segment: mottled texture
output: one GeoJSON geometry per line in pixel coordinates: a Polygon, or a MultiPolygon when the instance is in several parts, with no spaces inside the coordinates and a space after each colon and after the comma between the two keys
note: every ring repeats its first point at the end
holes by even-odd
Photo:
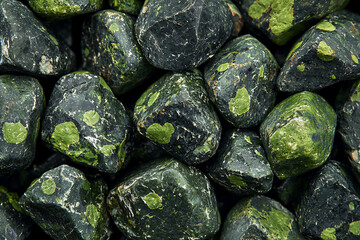
{"type": "Polygon", "coordinates": [[[149,0],[145,2],[143,7],[136,22],[136,36],[143,50],[144,54],[151,64],[159,68],[170,70],[188,70],[198,66],[204,62],[220,48],[231,35],[235,27],[232,18],[232,14],[227,4],[222,0],[149,0]]]}
{"type": "Polygon", "coordinates": [[[49,147],[62,153],[71,158],[74,162],[93,167],[103,172],[112,173],[116,173],[120,168],[124,166],[129,158],[127,156],[131,150],[130,143],[132,127],[131,126],[131,121],[122,103],[117,100],[111,91],[109,87],[101,77],[86,72],[70,73],[62,77],[56,84],[48,103],[43,122],[42,131],[42,140],[46,142],[49,147]]]}
{"type": "Polygon", "coordinates": [[[116,95],[122,94],[132,89],[145,81],[154,68],[147,62],[142,53],[139,45],[136,40],[134,33],[134,19],[128,15],[114,10],[103,10],[93,15],[84,22],[82,33],[81,47],[83,63],[83,67],[93,73],[102,76],[116,95]]]}
{"type": "Polygon", "coordinates": [[[1,118],[0,123],[0,175],[14,173],[23,169],[30,165],[35,158],[36,142],[38,134],[40,130],[40,118],[45,107],[45,100],[43,90],[39,82],[34,78],[26,76],[4,75],[0,75],[0,114],[1,118]]]}
{"type": "Polygon", "coordinates": [[[227,216],[221,234],[221,240],[245,240],[252,239],[275,240],[299,240],[303,239],[299,232],[297,223],[293,214],[284,207],[281,204],[274,200],[264,196],[255,196],[257,197],[244,198],[233,207],[227,216]]]}
{"type": "Polygon", "coordinates": [[[307,189],[301,194],[300,203],[296,211],[296,215],[299,223],[299,227],[304,236],[313,239],[335,240],[350,239],[360,239],[360,198],[358,186],[340,163],[335,161],[330,161],[311,176],[312,178],[307,189]]]}
{"type": "Polygon", "coordinates": [[[273,106],[275,102],[276,90],[276,78],[279,67],[275,59],[268,49],[256,39],[250,35],[244,35],[233,40],[227,44],[205,65],[204,74],[208,94],[225,119],[236,127],[243,128],[253,127],[262,122],[273,106]]]}
{"type": "Polygon", "coordinates": [[[308,0],[304,1],[292,0],[234,0],[234,2],[239,4],[241,9],[248,24],[248,26],[263,34],[276,44],[281,45],[286,43],[299,33],[301,32],[318,20],[319,20],[328,14],[343,8],[344,8],[350,0],[308,0]]]}
{"type": "Polygon", "coordinates": [[[134,15],[138,15],[143,5],[144,1],[145,0],[109,0],[110,7],[118,11],[134,15]]]}
{"type": "Polygon", "coordinates": [[[66,165],[62,165],[54,169],[45,172],[40,178],[35,180],[21,197],[19,203],[26,213],[50,236],[54,239],[83,239],[104,240],[110,238],[109,221],[109,217],[107,212],[105,199],[107,192],[107,185],[101,180],[97,180],[89,181],[82,172],[72,167],[66,165]]]}
{"type": "Polygon", "coordinates": [[[61,41],[56,39],[42,23],[38,21],[31,11],[19,1],[9,0],[1,0],[0,5],[0,72],[16,72],[29,74],[37,76],[57,76],[65,74],[69,72],[74,68],[75,62],[74,54],[67,45],[61,41]]]}
{"type": "Polygon", "coordinates": [[[309,170],[316,168],[323,164],[330,154],[335,133],[336,121],[336,114],[332,107],[320,96],[314,93],[304,91],[291,96],[280,103],[270,112],[260,127],[260,134],[270,163],[274,172],[278,178],[283,179],[301,174],[309,170]]]}
{"type": "Polygon", "coordinates": [[[262,194],[272,190],[273,174],[269,162],[267,161],[265,151],[263,150],[259,136],[254,132],[246,130],[229,130],[223,137],[218,151],[213,160],[210,161],[207,165],[207,175],[216,183],[227,190],[241,195],[256,194],[262,194]]]}
{"type": "Polygon", "coordinates": [[[360,45],[358,44],[360,40],[360,15],[347,11],[340,11],[329,16],[311,28],[295,43],[284,64],[277,80],[278,88],[282,91],[292,92],[299,91],[320,89],[341,81],[353,80],[358,79],[360,72],[360,66],[359,62],[360,54],[360,45]]]}
{"type": "Polygon", "coordinates": [[[165,159],[155,161],[147,165],[141,167],[115,187],[108,195],[107,202],[109,211],[117,227],[128,237],[132,239],[205,239],[213,235],[219,230],[220,224],[220,215],[217,208],[216,199],[211,184],[204,174],[195,168],[181,163],[173,159],[165,159]]]}
{"type": "Polygon", "coordinates": [[[210,103],[203,85],[203,80],[200,74],[193,72],[183,72],[181,73],[169,73],[165,75],[147,89],[137,101],[135,106],[134,115],[135,122],[138,130],[141,134],[156,143],[173,156],[182,161],[188,164],[196,164],[207,160],[214,155],[219,144],[221,132],[221,127],[220,122],[215,112],[210,103]]]}

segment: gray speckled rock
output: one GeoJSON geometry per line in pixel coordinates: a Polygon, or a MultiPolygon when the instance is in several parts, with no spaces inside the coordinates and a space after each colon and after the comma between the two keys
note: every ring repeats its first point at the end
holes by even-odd
{"type": "Polygon", "coordinates": [[[267,161],[265,151],[263,150],[259,136],[255,132],[240,130],[231,130],[223,136],[219,149],[213,160],[207,165],[207,173],[209,177],[222,187],[229,191],[242,195],[255,194],[264,194],[272,189],[273,175],[269,162],[267,161]]]}
{"type": "Polygon", "coordinates": [[[65,165],[61,166],[46,172],[38,179],[34,181],[20,198],[19,204],[40,227],[49,235],[54,239],[62,240],[63,239],[105,240],[110,238],[109,221],[109,217],[107,212],[105,199],[107,192],[107,185],[101,180],[89,181],[82,172],[72,167],[65,165]]]}
{"type": "Polygon", "coordinates": [[[103,172],[112,173],[116,173],[122,166],[126,165],[129,158],[127,157],[130,150],[130,142],[132,128],[131,121],[123,105],[115,97],[109,87],[101,77],[85,72],[78,72],[63,76],[57,83],[50,98],[45,114],[42,127],[42,140],[46,142],[49,147],[58,151],[68,156],[75,162],[93,167],[103,172]]]}
{"type": "Polygon", "coordinates": [[[24,169],[31,164],[35,157],[36,143],[37,138],[40,128],[40,117],[45,106],[45,100],[43,90],[39,82],[34,78],[26,76],[4,75],[0,75],[0,114],[1,118],[0,123],[0,175],[4,174],[13,173],[24,169]]]}
{"type": "Polygon", "coordinates": [[[153,68],[147,61],[143,55],[134,35],[134,19],[130,16],[124,13],[118,12],[114,10],[104,10],[93,15],[85,21],[83,28],[81,44],[82,51],[83,67],[93,73],[103,76],[116,95],[122,94],[132,89],[147,79],[153,68]]]}
{"type": "Polygon", "coordinates": [[[203,83],[203,79],[199,73],[191,72],[184,72],[180,73],[169,73],[165,75],[147,89],[137,101],[135,106],[134,115],[134,119],[139,133],[156,143],[173,156],[182,161],[188,164],[195,164],[203,162],[207,160],[214,155],[219,144],[221,132],[221,126],[218,118],[208,99],[203,83]]]}
{"type": "Polygon", "coordinates": [[[198,66],[204,62],[220,48],[231,35],[234,27],[232,19],[232,14],[227,4],[222,0],[214,0],[210,1],[200,0],[149,0],[145,2],[136,22],[136,36],[143,50],[144,54],[151,64],[159,68],[170,70],[189,70],[198,66]]]}
{"type": "Polygon", "coordinates": [[[360,38],[360,15],[346,11],[341,11],[330,15],[307,31],[294,45],[287,58],[284,64],[277,80],[278,88],[282,91],[291,92],[307,90],[314,90],[324,88],[340,81],[354,80],[359,78],[360,70],[360,66],[359,62],[360,56],[360,48],[359,44],[360,38]]]}
{"type": "Polygon", "coordinates": [[[0,5],[0,72],[17,72],[40,76],[57,76],[65,74],[69,72],[74,68],[75,62],[74,53],[63,42],[56,39],[41,22],[39,22],[31,11],[19,1],[7,0],[1,0],[0,5]]]}
{"type": "Polygon", "coordinates": [[[126,235],[132,239],[205,239],[213,235],[219,230],[220,224],[220,215],[217,208],[215,196],[211,184],[204,174],[195,168],[181,163],[173,159],[164,159],[155,161],[147,165],[140,167],[137,171],[117,185],[108,195],[107,202],[109,211],[117,227],[126,235]]]}
{"type": "Polygon", "coordinates": [[[256,39],[250,35],[245,35],[231,41],[227,44],[205,65],[204,74],[208,94],[225,119],[236,127],[243,128],[253,127],[262,122],[273,106],[275,102],[276,92],[276,78],[279,67],[275,59],[268,49],[256,39]]]}

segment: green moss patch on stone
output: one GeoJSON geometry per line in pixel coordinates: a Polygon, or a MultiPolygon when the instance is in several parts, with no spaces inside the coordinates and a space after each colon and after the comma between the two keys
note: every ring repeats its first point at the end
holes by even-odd
{"type": "Polygon", "coordinates": [[[290,51],[287,57],[286,58],[287,61],[290,57],[296,50],[297,49],[300,47],[303,42],[304,41],[300,41],[300,42],[295,43],[291,50],[290,51]]]}
{"type": "Polygon", "coordinates": [[[78,142],[79,140],[79,132],[76,126],[73,122],[65,122],[60,124],[56,125],[54,132],[52,133],[51,140],[53,143],[55,148],[56,148],[61,151],[64,151],[68,149],[70,145],[78,142]]]}
{"type": "Polygon", "coordinates": [[[146,196],[142,197],[143,200],[149,208],[154,210],[155,209],[162,209],[163,207],[162,203],[162,199],[159,195],[154,192],[147,194],[146,196]]]}
{"type": "Polygon", "coordinates": [[[242,88],[237,90],[236,96],[230,100],[229,105],[229,109],[234,115],[239,116],[249,111],[250,107],[250,97],[248,92],[245,87],[242,88]]]}
{"type": "Polygon", "coordinates": [[[86,208],[86,217],[89,223],[94,227],[96,227],[97,226],[99,221],[101,217],[101,215],[97,208],[94,204],[88,204],[86,208]]]}
{"type": "Polygon", "coordinates": [[[153,104],[159,96],[161,94],[158,92],[154,93],[149,97],[149,99],[147,105],[148,107],[152,105],[153,105],[153,104]]]}
{"type": "Polygon", "coordinates": [[[121,143],[119,147],[118,153],[118,157],[120,161],[120,162],[124,163],[125,159],[125,148],[126,136],[121,143]]]}
{"type": "Polygon", "coordinates": [[[0,187],[0,193],[4,193],[6,196],[9,202],[13,208],[17,211],[22,213],[24,212],[21,208],[18,202],[19,202],[19,195],[18,197],[17,193],[12,192],[8,192],[8,191],[5,187],[1,186],[0,187]]]}
{"type": "Polygon", "coordinates": [[[351,57],[353,61],[357,64],[359,63],[358,58],[353,54],[351,54],[351,57]]]}
{"type": "Polygon", "coordinates": [[[108,157],[111,156],[111,155],[114,149],[115,151],[116,147],[117,146],[111,145],[105,145],[100,148],[100,152],[104,154],[104,155],[108,157]]]}
{"type": "Polygon", "coordinates": [[[332,61],[336,56],[332,48],[330,46],[329,47],[325,41],[321,41],[318,46],[317,51],[317,55],[321,60],[326,61],[332,61]]]}
{"type": "Polygon", "coordinates": [[[214,134],[211,134],[207,139],[204,144],[204,145],[198,147],[194,149],[194,154],[201,153],[206,153],[211,151],[213,147],[214,144],[211,142],[213,142],[214,134]]]}
{"type": "Polygon", "coordinates": [[[227,70],[230,66],[232,64],[228,63],[224,63],[220,65],[219,65],[217,69],[218,72],[223,72],[227,70]]]}
{"type": "Polygon", "coordinates": [[[27,129],[19,122],[15,123],[4,122],[2,130],[5,141],[9,143],[13,143],[17,144],[23,142],[26,138],[28,133],[27,129]]]}
{"type": "Polygon", "coordinates": [[[336,29],[336,27],[332,24],[331,23],[326,21],[324,21],[320,22],[320,23],[316,25],[316,28],[324,31],[335,31],[336,29]]]}
{"type": "Polygon", "coordinates": [[[156,123],[154,123],[147,128],[146,133],[146,137],[155,142],[162,144],[168,144],[170,141],[172,134],[176,131],[171,123],[165,123],[162,127],[160,124],[156,123]]]}
{"type": "Polygon", "coordinates": [[[305,65],[301,64],[302,65],[298,65],[297,68],[299,71],[303,72],[305,69],[305,65]]]}
{"type": "Polygon", "coordinates": [[[349,231],[353,234],[356,235],[360,235],[360,219],[359,221],[355,221],[351,223],[350,223],[349,227],[349,231]]]}
{"type": "Polygon", "coordinates": [[[326,228],[326,229],[322,231],[320,236],[322,240],[334,240],[338,239],[336,237],[336,229],[334,228],[326,228]]]}
{"type": "Polygon", "coordinates": [[[100,120],[100,116],[96,111],[92,110],[90,111],[88,111],[83,114],[83,121],[89,126],[93,126],[100,120]]]}
{"type": "Polygon", "coordinates": [[[233,184],[237,186],[243,187],[247,187],[247,183],[243,181],[243,178],[239,176],[235,175],[230,175],[228,178],[231,184],[233,184]]]}
{"type": "Polygon", "coordinates": [[[53,179],[48,179],[43,182],[42,181],[41,188],[44,194],[50,195],[54,193],[56,189],[56,185],[53,179]]]}

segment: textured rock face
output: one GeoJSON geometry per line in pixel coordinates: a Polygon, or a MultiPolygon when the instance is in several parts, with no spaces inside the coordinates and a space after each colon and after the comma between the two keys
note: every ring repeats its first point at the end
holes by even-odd
{"type": "Polygon", "coordinates": [[[188,164],[197,164],[205,161],[215,154],[220,141],[221,129],[220,121],[210,103],[203,84],[203,80],[200,74],[192,72],[184,72],[182,73],[168,73],[161,78],[146,90],[136,103],[134,113],[134,117],[139,133],[156,143],[173,156],[182,161],[188,164]]]}
{"type": "Polygon", "coordinates": [[[43,122],[42,133],[42,140],[46,142],[50,148],[54,149],[70,157],[74,162],[93,167],[103,172],[111,173],[115,173],[124,165],[128,159],[130,134],[132,130],[130,119],[122,103],[117,100],[104,80],[100,77],[86,72],[81,73],[72,73],[64,76],[58,81],[50,98],[43,122]]]}
{"type": "Polygon", "coordinates": [[[253,127],[261,123],[275,102],[276,92],[276,78],[279,67],[275,59],[268,49],[256,39],[250,35],[245,35],[231,41],[227,44],[205,65],[204,76],[208,93],[210,98],[226,120],[236,127],[243,128],[253,127]]]}
{"type": "Polygon", "coordinates": [[[302,92],[293,95],[276,106],[269,114],[261,125],[260,130],[260,134],[270,163],[274,172],[278,178],[283,179],[300,174],[320,166],[328,157],[331,151],[333,142],[336,124],[336,115],[332,107],[320,96],[314,93],[308,92],[302,92]]]}
{"type": "Polygon", "coordinates": [[[39,226],[50,236],[54,239],[86,239],[101,240],[110,238],[109,221],[109,217],[106,208],[105,197],[107,193],[107,185],[101,180],[89,181],[82,172],[72,167],[66,165],[62,165],[45,173],[31,184],[19,201],[20,205],[39,226]]]}
{"type": "Polygon", "coordinates": [[[115,9],[115,10],[130,14],[134,15],[138,15],[144,3],[144,0],[109,0],[109,5],[110,3],[111,8],[115,9]]]}
{"type": "Polygon", "coordinates": [[[45,106],[45,102],[43,90],[39,82],[34,78],[26,76],[4,75],[0,75],[0,113],[1,117],[0,124],[0,175],[14,173],[24,169],[31,164],[35,157],[36,141],[40,128],[40,117],[45,106]]]}
{"type": "Polygon", "coordinates": [[[74,53],[63,43],[55,38],[42,23],[38,21],[30,10],[19,1],[7,0],[2,0],[0,3],[0,70],[2,72],[16,72],[39,76],[57,76],[65,74],[71,71],[75,64],[75,60],[74,53]]]}
{"type": "Polygon", "coordinates": [[[185,165],[173,159],[166,159],[162,160],[158,160],[139,169],[129,177],[116,186],[108,195],[107,202],[109,211],[117,227],[128,237],[132,239],[205,239],[215,234],[218,230],[220,226],[220,216],[217,208],[215,196],[211,185],[207,178],[200,171],[193,167],[185,165]]]}
{"type": "Polygon", "coordinates": [[[214,0],[210,1],[202,0],[148,0],[144,5],[136,23],[136,35],[144,54],[151,64],[159,68],[170,70],[189,70],[198,66],[204,62],[220,48],[231,35],[234,28],[232,18],[232,14],[227,4],[221,0],[214,0]]]}

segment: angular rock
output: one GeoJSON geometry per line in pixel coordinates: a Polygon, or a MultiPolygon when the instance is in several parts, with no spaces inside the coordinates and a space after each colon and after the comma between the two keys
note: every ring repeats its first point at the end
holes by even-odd
{"type": "Polygon", "coordinates": [[[221,233],[221,240],[239,240],[254,239],[277,240],[299,240],[304,239],[299,232],[298,226],[296,221],[294,215],[279,203],[273,199],[263,196],[250,197],[244,198],[233,207],[227,216],[221,233]]]}
{"type": "Polygon", "coordinates": [[[93,73],[102,76],[116,95],[122,94],[132,89],[146,80],[153,68],[147,61],[143,55],[134,35],[134,19],[130,16],[124,13],[118,12],[114,10],[103,10],[93,15],[85,21],[83,28],[81,44],[83,64],[83,67],[93,73]]]}
{"type": "Polygon", "coordinates": [[[26,76],[4,75],[0,75],[0,114],[1,118],[0,123],[0,175],[17,172],[29,166],[35,157],[36,143],[37,137],[40,130],[40,118],[45,107],[45,100],[43,90],[39,82],[34,78],[26,76]]]}
{"type": "Polygon", "coordinates": [[[214,0],[210,1],[200,0],[149,0],[145,2],[136,22],[136,35],[144,53],[149,62],[156,67],[168,70],[189,70],[198,66],[203,63],[213,55],[226,41],[230,37],[235,26],[232,20],[232,14],[227,4],[221,0],[214,0]]]}
{"type": "Polygon", "coordinates": [[[191,72],[184,72],[180,73],[169,73],[165,75],[147,89],[137,101],[135,106],[134,115],[134,119],[139,133],[156,143],[173,156],[182,161],[188,164],[197,164],[205,161],[215,154],[220,141],[221,129],[220,121],[210,103],[205,90],[202,77],[199,73],[191,72]]]}
{"type": "Polygon", "coordinates": [[[40,16],[44,18],[53,19],[62,19],[71,17],[83,14],[94,12],[101,10],[103,4],[103,0],[65,0],[61,1],[55,0],[28,0],[30,6],[35,13],[40,16]]]}
{"type": "Polygon", "coordinates": [[[300,230],[304,236],[313,239],[335,239],[339,240],[346,239],[360,239],[360,194],[358,186],[341,163],[334,161],[330,161],[313,175],[308,187],[301,195],[300,203],[296,211],[296,215],[298,219],[300,230]]]}
{"type": "Polygon", "coordinates": [[[284,64],[277,80],[278,88],[282,91],[290,92],[320,89],[341,81],[353,80],[358,79],[360,72],[360,66],[359,62],[360,56],[360,47],[358,44],[360,40],[360,15],[346,11],[341,11],[330,15],[307,31],[294,45],[287,58],[284,64]]]}
{"type": "Polygon", "coordinates": [[[62,153],[71,158],[74,162],[95,168],[102,172],[115,173],[126,164],[129,158],[127,156],[130,151],[130,142],[132,128],[131,121],[122,103],[117,100],[111,91],[109,87],[101,77],[85,72],[76,72],[64,76],[58,81],[49,100],[42,126],[42,140],[46,142],[49,147],[62,153]]]}
{"type": "Polygon", "coordinates": [[[75,65],[75,58],[74,54],[67,45],[56,39],[42,23],[38,21],[32,12],[24,5],[20,1],[6,0],[0,1],[0,47],[1,51],[0,56],[0,72],[15,72],[29,74],[37,76],[56,76],[63,75],[71,71],[75,65]]]}
{"type": "Polygon", "coordinates": [[[38,179],[34,181],[20,198],[19,204],[40,227],[50,236],[54,239],[110,239],[109,220],[110,220],[107,212],[105,199],[107,192],[107,185],[101,180],[89,181],[82,172],[72,167],[65,165],[61,166],[46,172],[38,179]]]}
{"type": "Polygon", "coordinates": [[[109,3],[111,8],[116,10],[122,12],[133,15],[138,15],[144,3],[144,0],[109,0],[109,3]]]}
{"type": "Polygon", "coordinates": [[[267,37],[276,44],[280,45],[284,45],[299,33],[306,29],[308,27],[328,14],[344,8],[350,0],[309,0],[305,1],[283,0],[235,0],[235,3],[238,3],[243,12],[249,26],[264,34],[267,37]]]}
{"type": "Polygon", "coordinates": [[[26,239],[29,235],[31,231],[32,225],[31,219],[25,215],[25,212],[21,208],[18,203],[19,198],[16,193],[8,192],[6,188],[0,185],[0,239],[18,240],[22,240],[26,239]]]}
{"type": "Polygon", "coordinates": [[[205,239],[213,235],[219,230],[220,224],[220,215],[217,208],[215,196],[211,184],[204,174],[195,168],[181,163],[173,159],[164,159],[155,161],[143,166],[111,190],[108,196],[107,201],[109,211],[117,227],[128,237],[132,239],[205,239]]]}
{"type": "Polygon", "coordinates": [[[239,130],[231,130],[223,136],[219,149],[213,160],[207,164],[207,174],[212,180],[226,190],[242,195],[257,194],[262,194],[272,190],[273,174],[269,162],[267,161],[265,151],[263,150],[259,136],[254,132],[246,130],[239,130]]]}
{"type": "Polygon", "coordinates": [[[226,120],[236,127],[243,128],[253,127],[261,123],[273,106],[275,102],[276,92],[276,78],[279,67],[275,59],[268,49],[256,39],[250,35],[244,35],[233,40],[227,44],[205,65],[204,76],[208,93],[210,98],[226,120]]]}
{"type": "Polygon", "coordinates": [[[330,154],[334,138],[337,117],[335,112],[331,106],[319,95],[305,91],[293,95],[286,99],[276,106],[268,115],[260,127],[260,135],[270,163],[275,174],[279,179],[283,179],[298,175],[315,168],[323,164],[330,154]]]}

